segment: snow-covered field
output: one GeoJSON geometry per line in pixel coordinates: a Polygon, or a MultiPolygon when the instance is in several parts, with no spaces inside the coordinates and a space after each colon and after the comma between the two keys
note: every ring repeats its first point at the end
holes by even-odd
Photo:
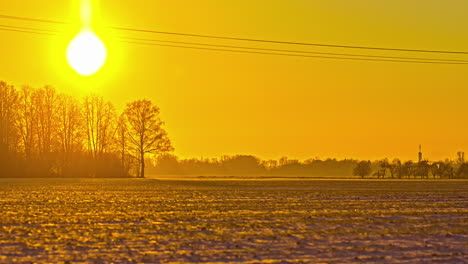
{"type": "Polygon", "coordinates": [[[262,263],[468,263],[468,181],[435,181],[295,180],[184,180],[122,179],[0,179],[0,263],[165,263],[169,262],[188,263],[198,262],[209,263],[227,262],[262,263]]]}

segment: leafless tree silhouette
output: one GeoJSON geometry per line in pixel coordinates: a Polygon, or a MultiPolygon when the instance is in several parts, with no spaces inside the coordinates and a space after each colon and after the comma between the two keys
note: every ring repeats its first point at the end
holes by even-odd
{"type": "Polygon", "coordinates": [[[145,154],[159,154],[173,150],[173,148],[165,130],[163,128],[163,123],[159,116],[159,108],[147,100],[138,100],[128,104],[123,114],[123,124],[125,124],[126,137],[128,141],[128,150],[131,155],[137,159],[140,168],[139,173],[139,177],[145,177],[145,154]]]}

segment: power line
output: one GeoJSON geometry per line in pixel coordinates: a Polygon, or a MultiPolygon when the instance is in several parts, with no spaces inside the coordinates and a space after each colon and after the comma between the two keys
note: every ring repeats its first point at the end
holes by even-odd
{"type": "Polygon", "coordinates": [[[209,48],[197,47],[174,45],[162,44],[131,41],[123,41],[129,43],[147,45],[169,47],[184,48],[188,49],[207,50],[214,51],[233,52],[238,53],[257,54],[270,55],[283,56],[296,57],[313,58],[336,59],[344,60],[365,61],[391,62],[410,63],[433,64],[468,64],[468,63],[458,62],[429,61],[405,60],[392,60],[390,59],[386,60],[382,59],[360,58],[353,58],[333,56],[306,55],[296,54],[277,53],[269,52],[251,51],[237,50],[225,49],[209,48]]]}
{"type": "Polygon", "coordinates": [[[56,24],[60,24],[65,25],[70,23],[68,23],[59,21],[51,20],[40,19],[24,17],[15,16],[5,15],[0,15],[0,18],[17,20],[21,20],[37,22],[49,23],[56,24]]]}
{"type": "Polygon", "coordinates": [[[0,23],[0,27],[10,28],[23,30],[38,31],[53,33],[59,33],[59,31],[46,29],[35,28],[27,27],[17,26],[5,25],[1,25],[0,23]]]}
{"type": "MultiPolygon", "coordinates": [[[[212,47],[241,48],[239,49],[265,50],[263,51],[253,51],[229,49],[199,47],[175,45],[153,43],[137,41],[128,41],[122,40],[121,42],[146,45],[181,48],[189,49],[202,50],[217,51],[237,53],[272,55],[294,57],[312,58],[335,59],[343,60],[364,61],[389,62],[409,63],[432,64],[468,64],[468,61],[419,58],[398,57],[399,59],[389,59],[367,58],[365,56],[370,57],[366,55],[347,54],[346,56],[361,56],[361,58],[356,57],[352,58],[339,56],[333,56],[311,55],[287,53],[267,52],[266,51],[274,49],[265,49],[245,47],[229,46],[205,44],[199,43],[181,42],[179,43],[190,45],[207,45],[212,47]]],[[[43,30],[41,29],[34,29],[26,27],[20,27],[4,25],[0,25],[0,30],[47,35],[51,35],[58,36],[58,34],[48,33],[51,32],[56,32],[58,31],[44,30],[48,32],[32,31],[35,30],[43,30]]],[[[277,51],[303,53],[308,53],[310,52],[304,51],[282,50],[275,50],[277,51]]],[[[174,41],[160,41],[163,42],[178,43],[174,41]]],[[[329,55],[335,55],[332,53],[323,53],[329,55]]],[[[131,38],[120,37],[124,39],[133,39],[131,38]]],[[[151,40],[155,42],[160,40],[151,40]]],[[[384,55],[379,57],[385,57],[384,55]]]]}
{"type": "Polygon", "coordinates": [[[468,54],[468,51],[457,51],[435,50],[411,49],[392,48],[361,46],[339,45],[329,44],[311,43],[297,42],[281,41],[260,39],[240,38],[232,37],[228,37],[209,35],[204,35],[183,33],[171,32],[148,30],[127,28],[115,27],[109,27],[109,28],[118,30],[140,32],[159,34],[173,35],[195,37],[216,39],[231,40],[244,41],[255,42],[268,43],[281,44],[298,45],[307,46],[328,47],[337,48],[360,49],[370,50],[393,51],[413,52],[428,53],[434,53],[457,54],[468,54]]]}
{"type": "MultiPolygon", "coordinates": [[[[161,31],[142,29],[129,28],[121,27],[108,27],[108,28],[117,30],[158,34],[172,35],[192,37],[205,38],[217,39],[230,40],[243,41],[265,43],[276,44],[299,45],[305,46],[328,47],[335,48],[358,49],[370,50],[391,51],[408,52],[431,53],[456,54],[463,54],[468,55],[468,51],[435,50],[419,49],[388,48],[386,47],[359,46],[345,45],[300,42],[284,41],[272,40],[260,39],[246,38],[230,37],[210,35],[195,34],[175,32],[161,31]]],[[[49,23],[62,24],[70,24],[64,22],[49,20],[31,18],[15,16],[4,15],[0,15],[0,18],[10,19],[31,21],[49,23]]]]}
{"type": "MultiPolygon", "coordinates": [[[[259,48],[240,46],[219,45],[215,44],[200,43],[188,42],[172,41],[152,39],[133,38],[127,37],[117,37],[120,39],[128,40],[132,40],[131,42],[127,41],[123,41],[128,43],[143,44],[150,44],[141,42],[142,41],[146,41],[168,43],[190,45],[224,48],[244,49],[260,51],[279,52],[310,54],[328,55],[337,56],[362,57],[373,58],[393,59],[404,60],[418,60],[427,61],[450,62],[468,62],[468,60],[441,59],[435,58],[402,57],[384,56],[379,56],[364,54],[333,53],[307,51],[295,50],[275,49],[259,48]]],[[[2,28],[14,28],[10,31],[15,31],[29,33],[34,33],[39,34],[43,32],[30,32],[30,30],[46,31],[45,35],[57,35],[48,32],[59,33],[59,31],[53,30],[41,29],[26,27],[21,27],[5,25],[0,25],[0,30],[8,30],[2,28]]]]}
{"type": "Polygon", "coordinates": [[[190,42],[173,41],[153,39],[147,39],[127,37],[118,37],[121,39],[136,41],[158,42],[165,43],[182,44],[189,45],[204,46],[213,47],[243,49],[252,50],[282,52],[294,53],[313,54],[327,55],[340,56],[361,57],[378,58],[393,59],[416,60],[439,61],[465,62],[468,62],[468,60],[445,59],[431,58],[408,57],[388,56],[383,56],[364,54],[337,53],[306,51],[298,50],[278,49],[260,48],[241,46],[222,45],[202,43],[190,42]]]}
{"type": "Polygon", "coordinates": [[[3,31],[19,32],[24,33],[30,33],[34,34],[43,35],[56,36],[57,34],[50,33],[44,32],[40,32],[24,30],[10,28],[6,28],[2,26],[0,26],[0,30],[3,31]]]}

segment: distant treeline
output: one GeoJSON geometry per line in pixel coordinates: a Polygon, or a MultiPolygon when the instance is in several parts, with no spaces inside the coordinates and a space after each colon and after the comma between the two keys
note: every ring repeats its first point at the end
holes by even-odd
{"type": "Polygon", "coordinates": [[[117,113],[113,104],[96,95],[92,95],[79,99],[57,92],[53,87],[33,88],[25,86],[18,89],[4,82],[0,82],[0,177],[126,177],[131,176],[144,177],[145,171],[145,159],[148,154],[160,154],[172,150],[171,143],[163,127],[163,123],[159,117],[159,109],[148,100],[140,100],[129,103],[122,113],[117,113]]]}
{"type": "Polygon", "coordinates": [[[374,162],[368,161],[360,161],[353,170],[353,175],[358,176],[362,178],[366,177],[399,179],[408,178],[416,178],[427,179],[432,178],[455,179],[468,179],[468,163],[465,162],[463,152],[457,152],[458,158],[454,160],[437,161],[433,162],[426,160],[422,160],[418,162],[409,161],[403,162],[398,159],[396,159],[390,162],[386,159],[374,162]]]}
{"type": "Polygon", "coordinates": [[[338,177],[351,178],[355,177],[364,178],[391,178],[395,179],[412,178],[468,178],[468,164],[460,157],[455,161],[446,160],[446,161],[431,162],[427,161],[415,162],[409,161],[403,162],[397,159],[390,162],[386,159],[377,161],[362,161],[350,159],[339,160],[333,159],[319,160],[321,159],[311,159],[302,161],[285,158],[278,160],[261,160],[256,157],[247,155],[227,156],[217,159],[179,159],[175,156],[167,154],[158,157],[154,160],[148,161],[149,166],[148,170],[150,174],[158,176],[210,176],[233,177],[338,177]]]}
{"type": "Polygon", "coordinates": [[[347,177],[352,176],[353,169],[359,162],[355,160],[338,160],[334,159],[320,160],[315,159],[302,162],[285,158],[278,160],[271,160],[263,161],[256,157],[248,155],[226,156],[219,159],[179,159],[175,156],[166,154],[158,157],[149,163],[148,173],[153,175],[210,176],[274,176],[309,177],[311,176],[322,177],[336,176],[337,177],[347,177]]]}

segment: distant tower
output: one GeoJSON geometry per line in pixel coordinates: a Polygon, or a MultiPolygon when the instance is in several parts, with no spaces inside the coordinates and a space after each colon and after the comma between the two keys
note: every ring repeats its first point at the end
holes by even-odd
{"type": "Polygon", "coordinates": [[[418,162],[422,162],[423,158],[422,150],[421,143],[419,146],[418,161],[418,162]]]}

